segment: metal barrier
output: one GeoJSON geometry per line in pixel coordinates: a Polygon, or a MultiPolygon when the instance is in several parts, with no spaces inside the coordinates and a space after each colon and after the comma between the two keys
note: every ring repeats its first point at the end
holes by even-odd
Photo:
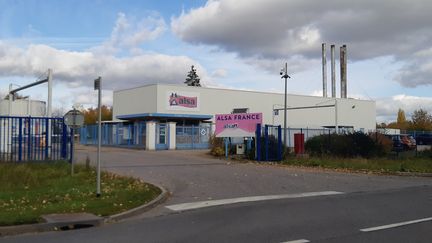
{"type": "Polygon", "coordinates": [[[176,149],[205,149],[209,148],[209,144],[210,136],[212,132],[211,130],[211,126],[196,126],[190,125],[192,126],[176,126],[176,149]]]}
{"type": "Polygon", "coordinates": [[[10,162],[25,161],[55,160],[70,159],[71,153],[71,148],[70,131],[64,123],[63,118],[28,117],[6,116],[0,116],[0,161],[8,161],[10,162]]]}
{"type": "Polygon", "coordinates": [[[281,126],[266,125],[263,127],[261,127],[261,124],[257,124],[256,135],[256,143],[257,141],[256,150],[257,160],[260,161],[264,160],[265,161],[280,161],[282,158],[282,133],[281,126]]]}
{"type": "MultiPolygon", "coordinates": [[[[136,147],[145,148],[146,144],[146,125],[143,121],[139,123],[132,124],[114,123],[103,123],[101,131],[102,145],[113,146],[136,147]]],[[[98,129],[97,125],[87,125],[79,129],[80,139],[80,143],[86,145],[96,145],[98,141],[97,133],[98,129]]]]}
{"type": "MultiPolygon", "coordinates": [[[[325,128],[320,129],[302,128],[287,128],[286,132],[287,134],[287,147],[294,147],[294,136],[299,133],[304,135],[304,141],[306,141],[315,136],[317,136],[327,134],[331,134],[335,133],[335,129],[331,129],[325,128]]],[[[282,134],[284,134],[283,132],[282,130],[282,134]]]]}

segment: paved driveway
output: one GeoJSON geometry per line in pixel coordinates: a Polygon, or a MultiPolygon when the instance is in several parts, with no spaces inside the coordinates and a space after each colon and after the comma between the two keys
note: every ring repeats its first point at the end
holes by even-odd
{"type": "MultiPolygon", "coordinates": [[[[257,163],[237,163],[211,157],[206,155],[207,151],[183,151],[179,150],[173,151],[149,151],[102,147],[101,157],[102,168],[116,173],[138,177],[148,182],[163,186],[172,194],[165,205],[214,199],[220,199],[249,196],[285,194],[320,191],[330,191],[353,192],[383,190],[425,185],[432,185],[432,178],[387,176],[381,175],[346,173],[325,171],[317,169],[307,169],[255,164],[257,163]]],[[[78,161],[84,161],[88,155],[93,165],[96,160],[96,147],[86,146],[79,146],[76,150],[78,161]]],[[[168,211],[161,206],[150,214],[160,214],[168,211]]]]}

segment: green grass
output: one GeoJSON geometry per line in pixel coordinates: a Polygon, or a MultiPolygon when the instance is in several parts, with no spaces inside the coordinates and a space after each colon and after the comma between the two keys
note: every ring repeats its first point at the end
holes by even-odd
{"type": "Polygon", "coordinates": [[[381,158],[370,159],[356,158],[322,158],[312,157],[310,158],[290,158],[287,160],[283,161],[283,164],[301,166],[326,168],[335,169],[344,169],[356,171],[367,171],[383,173],[406,172],[432,173],[432,158],[420,158],[416,157],[410,158],[393,159],[381,158]]]}
{"type": "Polygon", "coordinates": [[[120,176],[102,171],[101,178],[101,197],[96,198],[96,173],[94,169],[79,165],[75,166],[75,176],[70,176],[70,165],[65,162],[29,162],[27,163],[0,163],[0,226],[34,223],[41,222],[40,215],[55,213],[67,213],[86,212],[101,216],[116,214],[138,206],[150,201],[158,196],[161,192],[159,188],[133,178],[120,176]]]}

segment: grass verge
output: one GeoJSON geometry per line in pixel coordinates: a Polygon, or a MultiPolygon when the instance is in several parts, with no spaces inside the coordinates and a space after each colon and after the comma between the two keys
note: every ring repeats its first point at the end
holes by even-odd
{"type": "Polygon", "coordinates": [[[407,172],[428,173],[432,173],[432,162],[430,158],[409,158],[395,159],[377,158],[373,159],[353,158],[322,158],[312,157],[310,158],[290,158],[287,160],[283,161],[283,164],[301,166],[326,168],[335,169],[343,169],[357,171],[367,171],[384,173],[407,172]]]}
{"type": "Polygon", "coordinates": [[[63,162],[29,162],[27,163],[0,163],[0,226],[35,223],[42,221],[40,215],[55,213],[69,213],[86,212],[101,216],[105,216],[119,213],[146,203],[157,197],[161,192],[159,188],[130,177],[126,177],[102,171],[101,178],[101,197],[97,198],[95,194],[96,188],[96,173],[94,169],[79,165],[75,165],[75,174],[71,177],[69,163],[63,162]]]}

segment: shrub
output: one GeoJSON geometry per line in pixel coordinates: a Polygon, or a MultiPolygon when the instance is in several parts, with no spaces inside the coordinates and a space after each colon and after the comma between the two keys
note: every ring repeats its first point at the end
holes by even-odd
{"type": "Polygon", "coordinates": [[[383,156],[390,153],[393,147],[393,141],[389,138],[384,135],[384,134],[373,132],[375,133],[369,133],[369,137],[374,141],[376,145],[375,148],[376,152],[375,150],[376,155],[381,156],[383,156]]]}
{"type": "Polygon", "coordinates": [[[224,143],[223,138],[219,137],[214,136],[216,135],[211,135],[209,140],[210,148],[210,153],[215,156],[221,156],[225,155],[224,143]]]}
{"type": "Polygon", "coordinates": [[[389,149],[388,139],[381,135],[376,137],[380,139],[373,140],[373,136],[358,132],[347,134],[333,134],[316,136],[306,141],[305,146],[306,151],[312,155],[317,156],[321,156],[325,155],[343,157],[362,157],[367,158],[385,155],[391,148],[391,144],[389,149]]]}

